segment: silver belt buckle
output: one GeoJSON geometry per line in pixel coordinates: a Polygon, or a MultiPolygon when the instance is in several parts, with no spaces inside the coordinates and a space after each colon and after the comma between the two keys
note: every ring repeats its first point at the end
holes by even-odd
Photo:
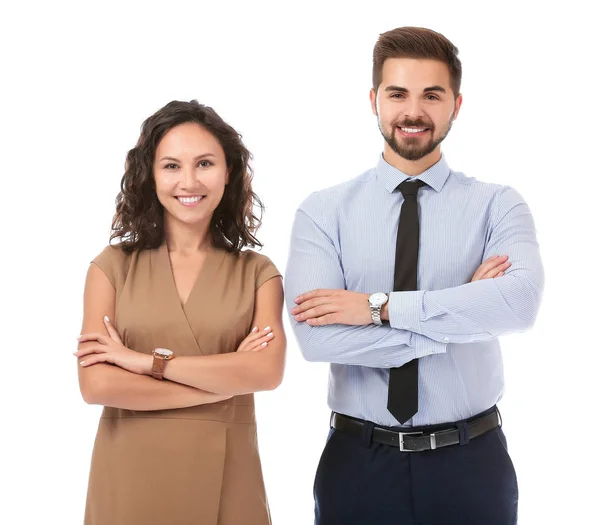
{"type": "Polygon", "coordinates": [[[399,437],[399,447],[400,451],[407,452],[416,452],[413,450],[405,449],[404,446],[404,436],[417,435],[423,435],[423,432],[400,432],[398,433],[399,437]]]}

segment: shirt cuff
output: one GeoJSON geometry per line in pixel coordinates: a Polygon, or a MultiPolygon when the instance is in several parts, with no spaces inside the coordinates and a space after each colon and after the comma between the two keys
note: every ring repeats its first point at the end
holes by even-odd
{"type": "Polygon", "coordinates": [[[392,327],[396,329],[402,329],[417,333],[421,333],[420,318],[420,314],[423,302],[424,290],[416,291],[391,292],[389,296],[389,303],[388,308],[389,318],[389,322],[392,327]]]}

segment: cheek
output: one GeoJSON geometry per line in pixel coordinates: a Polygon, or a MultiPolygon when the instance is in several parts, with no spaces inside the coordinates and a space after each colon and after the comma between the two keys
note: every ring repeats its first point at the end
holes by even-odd
{"type": "Polygon", "coordinates": [[[399,112],[399,108],[394,106],[393,104],[383,103],[378,106],[379,114],[379,119],[382,124],[389,126],[398,119],[399,112]]]}
{"type": "Polygon", "coordinates": [[[161,176],[159,175],[154,178],[156,193],[163,206],[167,200],[171,197],[173,189],[173,184],[169,181],[167,177],[161,176]]]}
{"type": "Polygon", "coordinates": [[[204,183],[207,188],[209,192],[215,195],[219,195],[224,192],[226,185],[227,181],[227,177],[226,173],[216,173],[209,178],[205,178],[204,183]]]}

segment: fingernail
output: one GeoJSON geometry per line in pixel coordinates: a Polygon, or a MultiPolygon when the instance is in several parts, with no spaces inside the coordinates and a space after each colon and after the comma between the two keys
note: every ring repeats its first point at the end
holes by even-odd
{"type": "Polygon", "coordinates": [[[297,321],[298,321],[302,318],[301,317],[300,315],[296,315],[295,317],[294,315],[294,319],[297,321]]]}
{"type": "Polygon", "coordinates": [[[268,326],[264,328],[264,331],[268,331],[272,329],[270,328],[272,327],[268,326]]]}
{"type": "Polygon", "coordinates": [[[252,329],[251,333],[253,333],[257,331],[258,329],[258,327],[256,326],[252,329]]]}
{"type": "Polygon", "coordinates": [[[110,322],[110,320],[108,316],[105,316],[104,319],[105,322],[110,322]]]}
{"type": "Polygon", "coordinates": [[[266,347],[268,344],[268,342],[263,342],[265,343],[262,343],[261,347],[266,347]]]}
{"type": "Polygon", "coordinates": [[[78,364],[83,365],[85,364],[85,361],[79,361],[81,362],[78,364]]]}
{"type": "Polygon", "coordinates": [[[273,334],[271,331],[268,335],[267,333],[267,337],[272,337],[273,335],[273,334]]]}
{"type": "Polygon", "coordinates": [[[77,336],[77,340],[81,339],[82,337],[82,335],[78,335],[80,336],[77,336]]]}
{"type": "Polygon", "coordinates": [[[300,301],[300,297],[296,297],[294,300],[295,303],[298,303],[300,301]]]}
{"type": "Polygon", "coordinates": [[[294,307],[291,311],[292,314],[295,314],[297,310],[296,306],[295,309],[294,307]]]}

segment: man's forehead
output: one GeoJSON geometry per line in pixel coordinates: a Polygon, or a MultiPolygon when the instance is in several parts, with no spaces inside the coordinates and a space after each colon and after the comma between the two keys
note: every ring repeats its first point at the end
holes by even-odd
{"type": "Polygon", "coordinates": [[[427,59],[399,58],[389,58],[383,63],[382,86],[395,85],[399,82],[406,83],[410,83],[414,87],[420,83],[424,87],[434,84],[448,86],[450,85],[450,72],[448,66],[443,62],[437,60],[427,59]]]}

